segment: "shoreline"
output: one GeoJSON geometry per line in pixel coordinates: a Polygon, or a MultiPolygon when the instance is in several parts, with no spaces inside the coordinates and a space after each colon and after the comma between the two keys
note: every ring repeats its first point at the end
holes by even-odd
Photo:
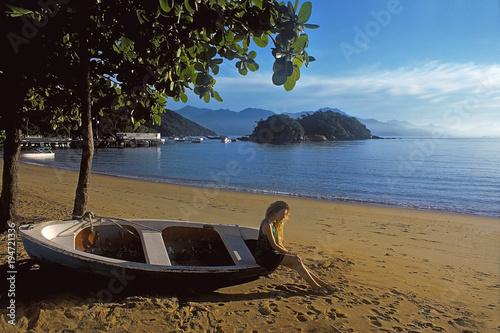
{"type": "MultiPolygon", "coordinates": [[[[354,205],[400,209],[416,210],[416,211],[440,213],[447,214],[461,215],[473,217],[496,218],[495,216],[486,214],[475,213],[467,213],[448,210],[443,210],[411,206],[404,206],[401,204],[370,201],[366,201],[351,199],[329,198],[321,197],[310,195],[304,195],[292,193],[281,193],[274,191],[236,188],[228,188],[213,186],[194,184],[189,184],[178,182],[172,182],[139,177],[135,176],[122,175],[118,175],[96,172],[92,172],[92,175],[98,175],[108,177],[113,177],[121,179],[127,179],[152,183],[186,187],[188,188],[205,189],[209,191],[220,191],[235,192],[245,194],[250,194],[270,196],[285,198],[294,198],[308,200],[314,200],[328,202],[336,204],[343,204],[354,205]]],[[[20,161],[20,164],[30,165],[37,167],[68,171],[78,173],[78,171],[70,168],[51,167],[31,162],[20,161]]]]}
{"type": "MultiPolygon", "coordinates": [[[[292,210],[285,227],[285,246],[303,257],[307,266],[340,289],[329,296],[314,296],[296,272],[281,267],[267,278],[238,286],[220,289],[213,293],[199,294],[182,291],[167,293],[160,290],[144,291],[130,286],[108,298],[96,302],[96,293],[107,288],[108,280],[98,286],[55,282],[53,272],[25,270],[17,275],[17,289],[26,293],[17,303],[17,324],[14,328],[5,321],[4,308],[0,309],[0,331],[10,332],[105,331],[115,332],[180,331],[244,332],[293,331],[331,331],[332,324],[342,332],[416,331],[477,332],[497,332],[500,327],[499,306],[500,219],[496,218],[391,207],[345,203],[176,185],[96,174],[91,175],[88,209],[99,215],[127,218],[151,218],[248,225],[258,227],[269,204],[280,199],[287,201],[292,210]],[[32,297],[33,287],[41,294],[32,297]]],[[[65,219],[70,218],[78,176],[78,172],[21,163],[19,171],[19,212],[25,221],[35,221],[65,219]]],[[[7,255],[7,236],[0,235],[0,258],[5,259],[7,255]]],[[[19,240],[18,261],[26,262],[27,257],[19,240]]]]}

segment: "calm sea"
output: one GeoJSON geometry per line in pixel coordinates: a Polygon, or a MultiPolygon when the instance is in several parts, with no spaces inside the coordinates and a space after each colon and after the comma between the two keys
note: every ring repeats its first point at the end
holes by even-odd
{"type": "MultiPolygon", "coordinates": [[[[151,181],[292,196],[374,204],[499,217],[500,213],[500,139],[413,139],[395,139],[295,144],[291,145],[269,145],[246,142],[221,143],[217,140],[204,140],[202,144],[168,142],[157,147],[120,149],[114,148],[95,150],[93,172],[103,174],[142,179],[151,181]]],[[[36,163],[53,167],[78,170],[81,151],[72,149],[57,149],[55,160],[36,163]]]]}

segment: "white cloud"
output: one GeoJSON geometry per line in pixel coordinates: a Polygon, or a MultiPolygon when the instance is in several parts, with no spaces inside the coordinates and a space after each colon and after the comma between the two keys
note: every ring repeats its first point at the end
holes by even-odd
{"type": "Polygon", "coordinates": [[[388,96],[397,97],[404,97],[413,96],[424,99],[442,98],[448,94],[468,92],[473,92],[485,85],[491,90],[500,90],[500,66],[496,65],[488,66],[481,66],[473,64],[440,64],[436,62],[431,62],[419,67],[406,67],[393,70],[382,70],[367,72],[359,71],[352,75],[339,77],[327,78],[305,76],[298,84],[315,89],[315,96],[328,96],[333,93],[340,94],[350,94],[362,92],[366,94],[381,93],[388,96]]]}
{"type": "MultiPolygon", "coordinates": [[[[473,63],[442,63],[435,61],[424,64],[393,69],[380,69],[368,68],[345,75],[332,76],[328,73],[317,75],[304,68],[301,78],[292,92],[285,92],[283,88],[274,86],[271,81],[272,73],[261,71],[249,74],[242,78],[235,70],[225,77],[216,77],[217,81],[216,88],[222,95],[224,102],[211,104],[210,108],[229,108],[237,111],[249,107],[258,107],[276,111],[298,112],[308,110],[313,111],[325,106],[338,107],[349,114],[363,118],[374,118],[384,121],[394,119],[405,120],[421,124],[433,123],[445,126],[450,114],[454,112],[461,115],[464,124],[472,125],[477,119],[477,124],[487,121],[500,124],[498,115],[500,110],[500,65],[480,65],[473,63]]],[[[189,104],[193,105],[192,101],[198,98],[191,98],[189,104]]]]}

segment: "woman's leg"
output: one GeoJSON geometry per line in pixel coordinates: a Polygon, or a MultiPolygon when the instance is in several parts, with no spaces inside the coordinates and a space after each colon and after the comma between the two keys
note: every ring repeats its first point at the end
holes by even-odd
{"type": "Polygon", "coordinates": [[[310,276],[314,279],[316,283],[323,287],[324,287],[329,290],[332,291],[336,292],[340,290],[336,287],[330,284],[319,278],[316,274],[309,270],[308,269],[310,276]]]}
{"type": "Polygon", "coordinates": [[[310,270],[306,268],[308,271],[310,275],[315,281],[317,284],[327,289],[332,292],[338,292],[339,290],[338,288],[326,282],[320,278],[314,273],[310,270]]]}
{"type": "MultiPolygon", "coordinates": [[[[284,259],[281,264],[287,267],[297,270],[302,277],[315,289],[319,287],[324,287],[329,290],[332,291],[338,291],[338,288],[337,288],[318,277],[315,273],[310,270],[304,265],[300,256],[293,254],[294,255],[289,255],[296,258],[300,263],[302,267],[299,269],[302,269],[306,271],[301,273],[299,270],[292,267],[288,266],[286,262],[283,264],[284,259]],[[309,278],[311,278],[315,283],[313,284],[309,278]]],[[[293,261],[292,259],[292,263],[293,265],[293,261]]]]}
{"type": "Polygon", "coordinates": [[[303,278],[310,284],[313,289],[319,289],[322,285],[315,280],[317,279],[322,282],[319,278],[309,271],[304,265],[302,261],[299,256],[291,254],[286,254],[281,263],[284,266],[296,270],[302,278],[303,278]]]}

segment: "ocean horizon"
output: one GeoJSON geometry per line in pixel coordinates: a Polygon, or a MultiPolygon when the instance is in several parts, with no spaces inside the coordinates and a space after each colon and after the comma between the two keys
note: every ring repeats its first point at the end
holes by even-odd
{"type": "MultiPolygon", "coordinates": [[[[218,140],[205,140],[200,144],[185,142],[179,143],[168,140],[162,145],[155,147],[131,148],[100,148],[95,150],[92,169],[93,173],[182,185],[335,201],[397,207],[495,217],[500,217],[500,138],[472,138],[468,139],[446,138],[401,138],[397,139],[346,141],[334,141],[319,143],[308,142],[288,145],[274,145],[245,142],[222,143],[218,140]]],[[[24,162],[78,171],[81,153],[78,149],[57,149],[55,159],[42,161],[20,160],[24,162]]]]}

